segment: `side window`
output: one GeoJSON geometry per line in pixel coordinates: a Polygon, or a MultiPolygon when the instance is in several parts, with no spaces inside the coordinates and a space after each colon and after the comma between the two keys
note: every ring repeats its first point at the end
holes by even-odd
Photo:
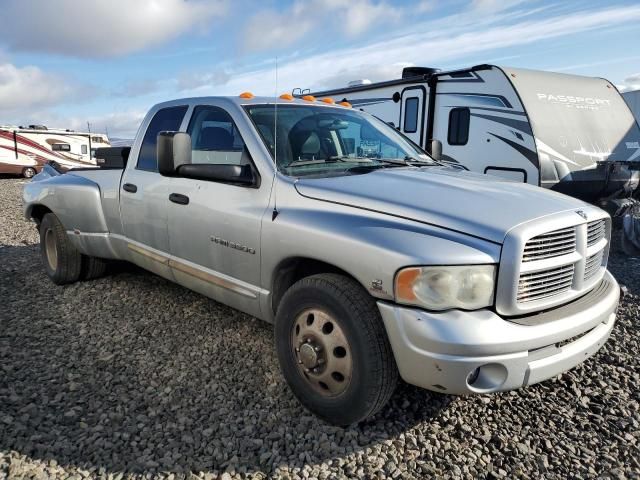
{"type": "Polygon", "coordinates": [[[157,112],[151,121],[145,133],[141,147],[137,165],[137,169],[152,171],[157,171],[157,136],[160,131],[177,131],[187,111],[187,106],[177,106],[162,109],[157,112]]]}
{"type": "Polygon", "coordinates": [[[448,139],[449,145],[464,145],[468,142],[470,121],[470,109],[465,107],[463,108],[455,108],[451,110],[449,116],[448,139]]]}
{"type": "Polygon", "coordinates": [[[71,150],[70,145],[71,144],[61,143],[56,143],[52,144],[52,150],[55,151],[61,151],[68,152],[71,150]]]}
{"type": "Polygon", "coordinates": [[[81,153],[84,155],[88,153],[88,149],[87,145],[83,145],[85,144],[81,145],[81,153]]]}
{"type": "Polygon", "coordinates": [[[405,133],[415,133],[417,130],[418,121],[418,117],[419,97],[411,97],[406,99],[404,109],[404,125],[403,129],[405,133]]]}
{"type": "Polygon", "coordinates": [[[248,162],[244,153],[245,144],[237,128],[230,115],[222,108],[211,106],[198,106],[194,110],[188,129],[192,142],[192,164],[231,164],[240,165],[248,162]]]}

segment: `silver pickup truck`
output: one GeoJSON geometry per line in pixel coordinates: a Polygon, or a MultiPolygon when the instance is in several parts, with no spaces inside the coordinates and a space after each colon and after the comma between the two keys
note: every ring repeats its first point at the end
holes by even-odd
{"type": "Polygon", "coordinates": [[[488,393],[518,388],[548,379],[584,361],[605,343],[613,327],[621,289],[606,268],[612,222],[605,212],[578,200],[536,187],[501,180],[437,163],[385,122],[347,105],[285,96],[275,99],[244,94],[237,98],[219,97],[176,100],[154,106],[141,125],[124,168],[77,169],[61,174],[49,165],[24,188],[25,215],[39,226],[43,266],[57,285],[101,276],[109,259],[125,260],[221,302],[275,324],[275,344],[283,376],[303,405],[330,423],[345,425],[370,417],[389,401],[399,377],[412,384],[446,394],[488,393]]]}

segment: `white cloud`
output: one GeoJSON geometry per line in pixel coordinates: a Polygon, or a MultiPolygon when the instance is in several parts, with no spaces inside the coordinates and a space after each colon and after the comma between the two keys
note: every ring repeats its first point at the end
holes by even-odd
{"type": "MultiPolygon", "coordinates": [[[[443,62],[451,63],[457,59],[492,51],[517,46],[603,28],[615,28],[622,24],[640,21],[640,6],[632,6],[612,8],[558,15],[536,20],[528,19],[530,11],[519,11],[486,16],[481,19],[472,11],[440,20],[417,23],[405,34],[380,38],[362,45],[304,57],[296,56],[279,61],[279,87],[282,92],[297,87],[316,89],[344,86],[347,80],[370,77],[381,80],[398,77],[399,65],[410,64],[436,67],[443,62]]],[[[246,72],[232,74],[230,80],[224,86],[201,90],[201,94],[236,94],[245,90],[252,90],[255,94],[273,95],[274,68],[265,66],[246,72]]]]}
{"type": "Polygon", "coordinates": [[[416,4],[415,9],[417,13],[424,13],[432,11],[435,7],[436,6],[434,1],[430,0],[422,0],[416,4]]]}
{"type": "Polygon", "coordinates": [[[2,27],[0,31],[0,40],[12,50],[44,52],[75,56],[92,57],[117,56],[159,45],[195,28],[205,28],[214,17],[221,15],[225,12],[225,0],[56,0],[4,0],[2,7],[2,27]]]}
{"type": "Polygon", "coordinates": [[[624,79],[623,85],[615,85],[621,92],[640,90],[640,72],[635,74],[631,75],[624,79]]]}
{"type": "Polygon", "coordinates": [[[133,138],[141,122],[146,114],[146,110],[134,110],[136,109],[110,113],[111,114],[89,116],[88,118],[72,117],[65,120],[66,124],[71,125],[71,127],[66,127],[76,130],[86,130],[87,126],[87,120],[91,125],[92,132],[108,132],[110,137],[129,138],[133,138]]]}
{"type": "Polygon", "coordinates": [[[38,111],[32,111],[26,116],[20,119],[20,122],[15,122],[23,125],[32,124],[44,124],[51,128],[62,128],[86,132],[88,127],[86,123],[90,124],[92,132],[105,133],[107,131],[110,137],[122,138],[133,138],[146,113],[145,109],[129,109],[103,115],[90,115],[86,116],[72,115],[62,115],[48,110],[38,111]]]}
{"type": "Polygon", "coordinates": [[[323,79],[323,84],[331,86],[346,86],[350,81],[367,79],[373,82],[377,82],[395,78],[400,78],[403,67],[413,66],[413,63],[397,63],[391,64],[382,63],[378,64],[362,64],[352,67],[343,67],[331,75],[323,79]]]}
{"type": "Polygon", "coordinates": [[[479,12],[489,13],[493,13],[498,11],[505,10],[511,8],[516,5],[522,3],[527,0],[472,0],[471,4],[471,8],[479,12]]]}
{"type": "Polygon", "coordinates": [[[0,64],[0,113],[6,115],[18,111],[26,111],[50,106],[63,101],[72,101],[84,98],[91,93],[91,87],[74,84],[60,76],[48,73],[35,66],[18,67],[9,63],[0,64]]]}
{"type": "Polygon", "coordinates": [[[186,91],[195,90],[202,87],[209,86],[218,86],[226,84],[230,80],[230,75],[225,70],[221,69],[213,72],[205,73],[184,73],[178,77],[176,86],[179,91],[186,91]]]}
{"type": "Polygon", "coordinates": [[[266,10],[259,12],[248,21],[242,33],[242,38],[245,48],[250,51],[259,51],[290,46],[311,32],[317,32],[320,37],[337,32],[343,33],[350,37],[355,37],[374,27],[383,23],[394,22],[400,19],[404,10],[399,7],[392,6],[383,1],[359,0],[312,0],[308,1],[298,1],[283,11],[266,10]]]}

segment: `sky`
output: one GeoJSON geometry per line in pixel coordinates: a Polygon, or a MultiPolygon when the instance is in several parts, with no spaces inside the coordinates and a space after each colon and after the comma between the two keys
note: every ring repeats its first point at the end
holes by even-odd
{"type": "Polygon", "coordinates": [[[640,90],[640,2],[633,1],[437,0],[265,0],[257,2],[238,0],[2,0],[3,23],[0,33],[0,124],[28,125],[34,123],[79,130],[107,131],[111,137],[132,138],[146,111],[155,103],[176,98],[215,95],[237,95],[245,90],[261,96],[289,92],[296,87],[320,89],[344,86],[348,81],[365,78],[375,81],[399,78],[403,67],[416,65],[450,69],[488,63],[609,78],[620,90],[640,90]]]}

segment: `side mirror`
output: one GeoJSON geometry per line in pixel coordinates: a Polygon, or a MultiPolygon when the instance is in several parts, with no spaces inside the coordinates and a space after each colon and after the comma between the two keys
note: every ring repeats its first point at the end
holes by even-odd
{"type": "Polygon", "coordinates": [[[432,139],[429,143],[429,152],[434,160],[439,161],[442,159],[442,142],[438,140],[434,139],[432,139]]]}
{"type": "Polygon", "coordinates": [[[167,131],[161,131],[157,137],[157,150],[158,170],[161,175],[166,176],[174,176],[178,168],[182,165],[186,165],[191,164],[191,157],[192,151],[191,138],[189,134],[181,132],[167,131]]]}

